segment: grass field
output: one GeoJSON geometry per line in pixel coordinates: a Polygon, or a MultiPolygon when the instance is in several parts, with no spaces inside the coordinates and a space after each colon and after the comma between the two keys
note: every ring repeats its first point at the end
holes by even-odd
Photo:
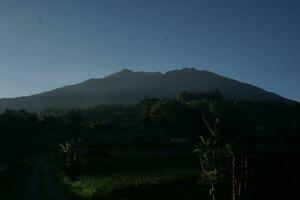
{"type": "MultiPolygon", "coordinates": [[[[109,200],[118,199],[143,199],[147,200],[154,199],[191,199],[189,200],[198,199],[209,199],[208,190],[206,186],[197,184],[198,175],[196,170],[171,170],[169,171],[136,173],[124,174],[118,174],[91,176],[86,176],[82,175],[72,179],[62,172],[56,175],[56,180],[65,192],[74,199],[81,199],[85,200],[96,199],[105,199],[109,200]]],[[[222,199],[226,199],[224,195],[222,199]]]]}
{"type": "MultiPolygon", "coordinates": [[[[134,157],[119,158],[111,160],[105,167],[101,166],[97,163],[81,166],[77,166],[71,170],[63,170],[56,167],[52,170],[55,181],[59,188],[72,199],[92,200],[95,199],[114,200],[129,199],[133,200],[172,199],[184,200],[209,199],[209,189],[203,185],[197,184],[199,176],[199,170],[198,166],[193,165],[187,160],[191,160],[191,156],[184,159],[182,156],[170,158],[160,156],[154,157],[145,157],[140,158],[134,157]]],[[[223,186],[217,187],[217,195],[222,196],[222,199],[231,199],[225,196],[231,193],[223,186]]]]}

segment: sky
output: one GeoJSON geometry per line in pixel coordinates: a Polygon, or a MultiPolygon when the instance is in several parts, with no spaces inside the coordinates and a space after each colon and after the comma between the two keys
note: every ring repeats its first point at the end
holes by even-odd
{"type": "Polygon", "coordinates": [[[100,78],[125,68],[131,69],[135,71],[159,71],[163,72],[184,67],[193,67],[199,69],[205,69],[232,78],[255,85],[289,98],[300,101],[300,86],[299,82],[300,72],[300,1],[294,0],[160,0],[0,0],[0,98],[7,97],[25,96],[80,82],[92,78],[100,78]]]}

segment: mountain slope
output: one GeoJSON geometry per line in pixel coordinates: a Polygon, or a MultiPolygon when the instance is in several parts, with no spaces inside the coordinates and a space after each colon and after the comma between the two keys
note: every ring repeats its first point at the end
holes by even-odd
{"type": "Polygon", "coordinates": [[[64,87],[32,96],[15,98],[0,99],[0,110],[9,109],[24,109],[32,111],[37,111],[48,107],[67,108],[79,108],[89,107],[100,104],[133,104],[146,97],[173,97],[179,93],[185,91],[201,92],[219,89],[223,94],[225,98],[232,99],[238,99],[254,101],[264,101],[283,102],[287,103],[291,101],[271,92],[268,92],[255,86],[224,77],[208,71],[202,70],[197,70],[193,68],[183,68],[185,69],[171,71],[164,73],[154,72],[135,72],[126,69],[103,78],[97,79],[91,79],[78,84],[64,87]]]}

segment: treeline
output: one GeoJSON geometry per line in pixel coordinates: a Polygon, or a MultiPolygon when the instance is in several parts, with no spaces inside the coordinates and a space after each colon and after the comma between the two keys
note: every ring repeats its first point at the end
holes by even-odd
{"type": "Polygon", "coordinates": [[[7,110],[0,115],[0,127],[2,142],[8,143],[12,140],[26,140],[29,136],[33,135],[37,137],[53,133],[59,138],[61,133],[72,136],[83,134],[103,138],[141,139],[150,138],[155,139],[178,138],[194,138],[208,133],[207,129],[201,118],[202,115],[211,123],[216,123],[216,118],[220,130],[220,134],[229,140],[233,140],[247,144],[270,143],[295,143],[299,141],[300,135],[300,104],[296,103],[291,105],[268,102],[251,102],[245,101],[225,100],[219,91],[201,93],[183,92],[173,99],[169,98],[156,99],[152,98],[148,98],[141,101],[136,105],[131,106],[113,105],[100,105],[93,108],[87,109],[59,110],[54,108],[45,110],[39,113],[29,113],[23,110],[14,111],[12,110],[7,110]]]}

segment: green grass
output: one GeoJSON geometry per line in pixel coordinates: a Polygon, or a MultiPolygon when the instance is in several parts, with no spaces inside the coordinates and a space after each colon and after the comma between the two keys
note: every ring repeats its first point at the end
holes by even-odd
{"type": "MultiPolygon", "coordinates": [[[[149,172],[110,174],[88,175],[81,175],[71,178],[61,171],[56,171],[56,181],[60,188],[73,199],[89,200],[96,199],[110,200],[129,199],[135,200],[166,199],[182,200],[183,199],[195,200],[200,198],[204,200],[209,198],[208,191],[209,191],[207,187],[196,183],[198,178],[198,170],[192,169],[174,169],[172,170],[166,170],[149,172]]],[[[230,199],[223,195],[222,195],[222,199],[230,199]]],[[[225,193],[223,188],[221,193],[225,193]]]]}
{"type": "Polygon", "coordinates": [[[144,187],[150,187],[167,184],[184,178],[196,176],[196,171],[165,171],[163,172],[157,172],[121,174],[108,175],[88,176],[78,176],[75,180],[65,179],[65,184],[69,185],[69,186],[74,193],[84,199],[90,199],[95,196],[101,196],[105,197],[112,196],[115,192],[126,189],[136,189],[144,187]]]}
{"type": "MultiPolygon", "coordinates": [[[[199,177],[200,169],[198,160],[196,156],[188,154],[182,154],[173,156],[167,155],[134,155],[111,157],[88,163],[84,162],[75,164],[70,167],[63,167],[63,163],[57,163],[56,167],[52,167],[52,173],[55,183],[63,193],[71,199],[79,200],[94,200],[98,199],[105,200],[123,200],[127,199],[134,200],[151,200],[155,199],[160,200],[166,199],[179,200],[187,200],[210,199],[209,194],[209,190],[207,186],[197,184],[199,177]]],[[[228,199],[229,192],[228,187],[219,186],[217,190],[218,195],[222,196],[221,200],[228,199]]]]}

